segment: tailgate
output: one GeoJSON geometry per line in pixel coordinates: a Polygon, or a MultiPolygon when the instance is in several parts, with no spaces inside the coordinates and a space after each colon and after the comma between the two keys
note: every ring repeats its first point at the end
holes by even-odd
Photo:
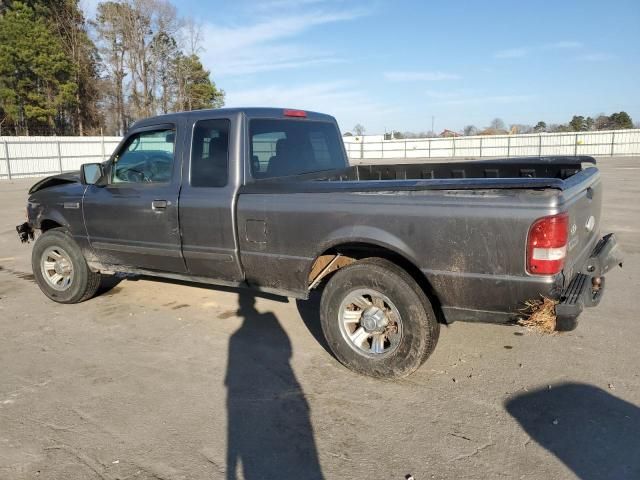
{"type": "Polygon", "coordinates": [[[569,217],[569,234],[565,267],[563,271],[567,280],[571,279],[575,272],[579,271],[581,267],[590,255],[600,237],[600,224],[602,197],[602,183],[599,174],[593,175],[563,192],[569,217]]]}

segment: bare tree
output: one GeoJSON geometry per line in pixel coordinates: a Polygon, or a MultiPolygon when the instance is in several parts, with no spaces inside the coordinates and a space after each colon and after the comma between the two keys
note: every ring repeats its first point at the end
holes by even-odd
{"type": "Polygon", "coordinates": [[[150,45],[153,33],[151,22],[151,17],[155,2],[151,0],[130,0],[122,18],[128,69],[131,73],[129,85],[131,101],[134,109],[135,118],[150,116],[153,102],[151,91],[151,76],[149,71],[151,66],[150,55],[150,45]]]}
{"type": "Polygon", "coordinates": [[[126,8],[122,19],[126,52],[127,67],[130,74],[129,93],[135,116],[139,118],[152,115],[158,111],[167,111],[170,85],[168,74],[170,63],[180,49],[176,40],[181,27],[181,21],[174,6],[166,0],[126,0],[126,8]]]}
{"type": "Polygon", "coordinates": [[[168,112],[175,88],[175,83],[171,75],[173,63],[180,53],[180,47],[177,40],[183,23],[179,18],[175,7],[167,2],[162,1],[157,3],[152,20],[154,34],[150,44],[152,64],[152,91],[157,92],[155,109],[164,113],[168,112]]]}
{"type": "Polygon", "coordinates": [[[124,80],[127,74],[125,70],[126,60],[126,51],[125,31],[123,21],[125,12],[130,7],[118,2],[107,1],[99,4],[96,19],[94,25],[100,41],[100,46],[99,50],[108,76],[108,85],[113,102],[114,116],[116,120],[115,130],[120,135],[124,134],[127,126],[125,103],[124,80]]]}
{"type": "Polygon", "coordinates": [[[478,132],[478,128],[473,125],[468,125],[466,126],[465,126],[463,131],[465,136],[472,136],[477,134],[478,132]]]}
{"type": "Polygon", "coordinates": [[[362,136],[366,130],[364,126],[358,123],[352,129],[356,136],[362,136]]]}
{"type": "Polygon", "coordinates": [[[493,130],[505,130],[505,124],[503,120],[499,118],[494,118],[491,122],[489,128],[493,130]]]}
{"type": "Polygon", "coordinates": [[[595,119],[594,122],[594,126],[595,130],[606,130],[611,128],[611,122],[609,116],[605,115],[604,113],[600,113],[595,119]]]}
{"type": "Polygon", "coordinates": [[[186,49],[187,55],[198,55],[203,51],[202,42],[203,35],[202,28],[202,24],[191,17],[189,17],[184,20],[183,27],[183,34],[184,38],[183,42],[186,49]]]}
{"type": "Polygon", "coordinates": [[[201,50],[201,26],[195,21],[183,21],[178,15],[175,7],[167,0],[118,0],[104,2],[99,5],[96,27],[102,52],[107,64],[109,90],[113,92],[113,104],[118,120],[116,130],[121,133],[126,129],[128,117],[139,118],[151,116],[160,112],[166,113],[174,109],[186,110],[221,106],[224,102],[224,91],[218,89],[195,52],[201,50]]]}

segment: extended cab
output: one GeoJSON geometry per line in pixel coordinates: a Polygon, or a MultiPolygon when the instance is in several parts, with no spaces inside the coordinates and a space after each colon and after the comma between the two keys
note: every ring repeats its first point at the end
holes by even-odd
{"type": "Polygon", "coordinates": [[[614,234],[600,235],[602,182],[592,157],[557,157],[396,165],[349,166],[338,127],[331,116],[298,110],[253,108],[208,110],[171,114],[136,122],[105,164],[84,164],[80,173],[59,175],[42,180],[30,189],[27,222],[17,228],[24,241],[40,229],[33,251],[33,272],[42,291],[55,302],[76,303],[93,297],[103,276],[120,272],[250,288],[306,299],[314,288],[322,290],[320,318],[328,344],[341,362],[360,373],[381,377],[402,376],[414,372],[436,347],[440,322],[467,321],[508,322],[518,315],[525,302],[545,296],[556,301],[557,329],[572,330],[582,309],[597,304],[603,294],[605,273],[621,261],[614,234]]]}

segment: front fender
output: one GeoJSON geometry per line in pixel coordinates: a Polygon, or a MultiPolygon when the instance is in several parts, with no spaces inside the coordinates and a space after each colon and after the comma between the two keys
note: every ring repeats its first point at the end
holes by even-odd
{"type": "Polygon", "coordinates": [[[29,197],[27,209],[29,223],[36,229],[45,230],[55,224],[66,227],[73,236],[86,236],[82,211],[82,202],[84,187],[78,183],[67,183],[47,188],[36,192],[29,197]]]}
{"type": "Polygon", "coordinates": [[[33,202],[30,200],[27,207],[29,223],[34,229],[46,229],[47,223],[60,225],[71,230],[71,223],[67,217],[62,213],[57,205],[50,205],[37,202],[33,202]]]}

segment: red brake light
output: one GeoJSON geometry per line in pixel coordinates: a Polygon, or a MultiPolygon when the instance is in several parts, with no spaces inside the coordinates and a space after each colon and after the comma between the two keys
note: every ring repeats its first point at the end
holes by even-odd
{"type": "Polygon", "coordinates": [[[568,227],[569,219],[567,213],[562,213],[556,215],[544,217],[535,221],[530,228],[527,240],[527,271],[532,274],[543,275],[552,275],[560,272],[563,268],[567,250],[568,232],[568,227]]]}
{"type": "Polygon", "coordinates": [[[283,111],[283,115],[287,117],[307,118],[307,113],[302,110],[286,109],[283,111]]]}

